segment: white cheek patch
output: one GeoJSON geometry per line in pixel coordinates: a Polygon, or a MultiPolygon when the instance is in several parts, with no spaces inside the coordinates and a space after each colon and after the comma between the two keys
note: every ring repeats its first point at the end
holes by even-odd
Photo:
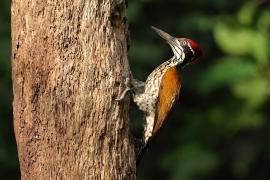
{"type": "Polygon", "coordinates": [[[181,46],[172,46],[173,51],[176,58],[177,59],[182,59],[183,60],[185,56],[185,53],[184,55],[183,50],[181,46]]]}
{"type": "Polygon", "coordinates": [[[183,53],[183,49],[180,45],[180,47],[182,50],[181,56],[181,60],[184,60],[185,58],[185,53],[183,53]]]}
{"type": "Polygon", "coordinates": [[[190,44],[189,42],[188,45],[188,46],[191,51],[193,54],[194,56],[195,54],[195,53],[190,44]]]}
{"type": "Polygon", "coordinates": [[[171,46],[172,49],[175,57],[177,60],[180,56],[175,47],[176,46],[171,46]]]}
{"type": "Polygon", "coordinates": [[[177,59],[179,59],[182,53],[182,51],[177,47],[175,47],[176,52],[177,56],[177,59]]]}

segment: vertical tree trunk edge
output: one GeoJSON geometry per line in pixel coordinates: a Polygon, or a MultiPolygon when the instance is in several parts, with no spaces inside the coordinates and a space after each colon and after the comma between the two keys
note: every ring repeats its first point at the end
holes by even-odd
{"type": "Polygon", "coordinates": [[[131,75],[127,57],[128,42],[129,36],[125,14],[126,4],[124,0],[111,1],[107,0],[101,1],[97,0],[87,1],[72,0],[54,1],[13,0],[11,10],[12,46],[12,67],[14,128],[18,150],[21,174],[21,179],[114,179],[136,179],[136,167],[133,142],[129,129],[129,99],[119,102],[114,99],[125,89],[124,80],[131,75]]]}

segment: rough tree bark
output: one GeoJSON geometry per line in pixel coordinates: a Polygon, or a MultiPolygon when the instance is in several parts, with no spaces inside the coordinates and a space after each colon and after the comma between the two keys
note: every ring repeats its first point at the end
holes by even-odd
{"type": "Polygon", "coordinates": [[[14,118],[14,126],[17,142],[22,179],[80,179],[135,179],[135,171],[134,148],[129,136],[128,107],[127,98],[124,103],[115,101],[116,97],[123,91],[125,78],[129,76],[129,66],[127,60],[127,38],[128,34],[126,20],[124,12],[126,7],[124,0],[54,0],[12,0],[12,71],[14,100],[13,104],[14,118]]]}

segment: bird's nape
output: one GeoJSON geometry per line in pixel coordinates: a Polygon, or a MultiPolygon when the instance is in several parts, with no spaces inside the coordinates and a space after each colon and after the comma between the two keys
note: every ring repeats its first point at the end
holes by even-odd
{"type": "Polygon", "coordinates": [[[194,53],[195,58],[193,59],[197,59],[203,55],[203,53],[202,49],[196,41],[189,39],[186,40],[189,42],[189,43],[194,52],[194,53]]]}

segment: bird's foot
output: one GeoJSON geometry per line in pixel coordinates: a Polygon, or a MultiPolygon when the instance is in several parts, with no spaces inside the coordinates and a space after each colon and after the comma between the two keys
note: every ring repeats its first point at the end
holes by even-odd
{"type": "Polygon", "coordinates": [[[123,100],[126,95],[127,92],[131,90],[130,83],[130,78],[126,78],[125,83],[125,87],[126,87],[124,91],[121,93],[120,97],[115,99],[117,101],[119,101],[123,100]]]}

